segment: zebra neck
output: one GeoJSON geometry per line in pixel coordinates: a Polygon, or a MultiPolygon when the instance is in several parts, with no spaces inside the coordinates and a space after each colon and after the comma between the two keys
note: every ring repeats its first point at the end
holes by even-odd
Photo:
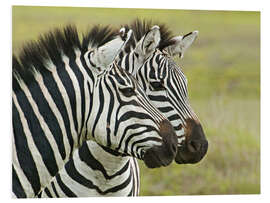
{"type": "MultiPolygon", "coordinates": [[[[130,157],[128,156],[117,156],[114,154],[104,150],[105,149],[96,143],[97,142],[92,141],[88,141],[84,144],[87,145],[87,146],[92,157],[92,161],[95,162],[94,160],[98,161],[98,162],[102,163],[102,167],[103,167],[106,172],[106,175],[103,175],[107,178],[114,176],[115,173],[120,170],[126,165],[128,164],[130,157]]],[[[99,169],[102,171],[104,169],[99,169]]]]}
{"type": "Polygon", "coordinates": [[[77,137],[76,145],[77,144],[79,148],[85,140],[87,135],[86,123],[90,113],[92,109],[92,102],[93,98],[92,95],[94,84],[96,79],[93,75],[91,70],[81,56],[83,56],[79,50],[74,50],[75,54],[75,58],[69,58],[65,56],[61,56],[65,67],[63,71],[68,73],[69,79],[63,78],[62,81],[68,80],[68,81],[63,91],[67,91],[62,94],[64,98],[66,104],[71,105],[66,109],[70,109],[71,118],[74,123],[75,128],[72,134],[77,137]]]}

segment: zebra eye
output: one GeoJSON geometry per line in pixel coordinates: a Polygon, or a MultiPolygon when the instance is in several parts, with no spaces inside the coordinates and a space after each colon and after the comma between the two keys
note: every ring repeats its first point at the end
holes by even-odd
{"type": "Polygon", "coordinates": [[[135,95],[135,93],[134,88],[129,87],[125,88],[119,89],[122,93],[123,95],[127,97],[131,97],[131,96],[135,95]]]}
{"type": "Polygon", "coordinates": [[[161,82],[150,82],[150,84],[152,87],[154,91],[166,90],[165,89],[165,88],[161,82]]]}

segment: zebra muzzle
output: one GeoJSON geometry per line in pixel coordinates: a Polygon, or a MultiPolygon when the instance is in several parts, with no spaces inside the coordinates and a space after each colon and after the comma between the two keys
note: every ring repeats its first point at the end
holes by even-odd
{"type": "Polygon", "coordinates": [[[160,125],[160,134],[162,138],[163,142],[161,146],[155,146],[149,149],[145,152],[143,160],[148,168],[156,168],[169,165],[174,159],[177,153],[177,137],[172,126],[168,120],[163,120],[160,125]]]}
{"type": "Polygon", "coordinates": [[[206,155],[208,148],[208,142],[204,134],[204,132],[200,123],[198,123],[193,120],[189,120],[187,121],[188,125],[188,134],[187,132],[186,138],[182,145],[183,146],[178,147],[177,155],[176,155],[175,159],[176,163],[181,164],[192,164],[197,163],[202,160],[205,155],[206,155]]]}

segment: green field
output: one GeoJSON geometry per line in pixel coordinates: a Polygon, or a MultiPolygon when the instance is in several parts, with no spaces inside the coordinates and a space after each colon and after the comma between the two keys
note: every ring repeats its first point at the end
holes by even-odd
{"type": "Polygon", "coordinates": [[[167,24],[175,34],[184,34],[194,30],[199,30],[199,37],[181,60],[175,59],[182,68],[188,79],[189,96],[192,106],[200,119],[209,142],[209,148],[207,156],[199,163],[195,165],[178,165],[174,163],[165,168],[153,169],[148,169],[140,161],[141,173],[141,195],[189,195],[212,194],[260,194],[260,12],[205,11],[177,10],[116,9],[102,8],[71,8],[49,7],[13,7],[13,25],[12,48],[16,55],[24,43],[29,40],[35,40],[41,34],[55,27],[62,27],[69,23],[77,25],[80,32],[84,32],[93,24],[107,24],[118,26],[131,22],[134,18],[149,19],[167,24]]]}

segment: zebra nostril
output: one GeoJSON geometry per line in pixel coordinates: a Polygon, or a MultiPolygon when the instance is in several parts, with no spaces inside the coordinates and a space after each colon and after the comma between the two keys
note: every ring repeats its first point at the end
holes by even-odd
{"type": "Polygon", "coordinates": [[[196,141],[190,141],[187,146],[189,150],[189,151],[194,153],[200,151],[201,147],[202,146],[200,142],[196,141]]]}

